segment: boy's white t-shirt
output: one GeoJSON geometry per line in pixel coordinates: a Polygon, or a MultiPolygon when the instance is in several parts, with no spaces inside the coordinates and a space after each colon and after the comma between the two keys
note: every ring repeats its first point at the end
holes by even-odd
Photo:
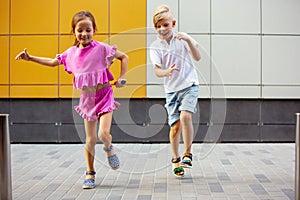
{"type": "MultiPolygon", "coordinates": [[[[164,77],[164,85],[165,93],[169,93],[179,91],[188,87],[192,85],[199,85],[197,73],[191,57],[189,52],[190,50],[188,45],[186,41],[182,40],[172,37],[169,45],[165,40],[158,38],[151,44],[150,49],[150,58],[154,66],[157,65],[163,69],[167,69],[174,63],[179,69],[179,71],[174,70],[171,76],[164,77]]],[[[192,39],[192,41],[198,49],[199,45],[196,41],[192,39]]]]}

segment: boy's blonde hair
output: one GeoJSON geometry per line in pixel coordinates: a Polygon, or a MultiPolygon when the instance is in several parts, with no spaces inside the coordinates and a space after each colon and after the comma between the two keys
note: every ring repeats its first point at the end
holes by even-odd
{"type": "Polygon", "coordinates": [[[154,26],[155,27],[156,27],[158,22],[164,19],[168,19],[172,20],[174,19],[173,15],[168,6],[164,5],[161,5],[156,8],[152,17],[153,22],[154,26]]]}

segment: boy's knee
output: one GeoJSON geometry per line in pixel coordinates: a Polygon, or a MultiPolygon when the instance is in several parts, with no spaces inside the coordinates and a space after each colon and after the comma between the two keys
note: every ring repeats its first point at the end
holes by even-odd
{"type": "Polygon", "coordinates": [[[180,119],[180,121],[184,123],[189,122],[191,122],[192,118],[192,113],[191,113],[187,111],[183,112],[181,112],[180,119]]]}
{"type": "Polygon", "coordinates": [[[180,126],[180,122],[178,119],[178,121],[174,123],[174,124],[171,128],[170,130],[172,134],[177,134],[179,132],[180,126]]]}

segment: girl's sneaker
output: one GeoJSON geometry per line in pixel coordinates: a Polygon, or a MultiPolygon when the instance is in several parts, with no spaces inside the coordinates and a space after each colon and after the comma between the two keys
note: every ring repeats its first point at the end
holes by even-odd
{"type": "MultiPolygon", "coordinates": [[[[120,166],[120,162],[116,154],[112,154],[114,155],[111,155],[107,157],[108,161],[109,164],[112,169],[115,170],[119,168],[120,166]]],[[[109,152],[113,150],[113,146],[112,145],[108,148],[105,148],[104,146],[103,150],[108,153],[109,152]]]]}
{"type": "Polygon", "coordinates": [[[91,189],[95,187],[95,176],[96,172],[94,171],[86,171],[85,174],[87,176],[89,176],[89,178],[85,178],[85,179],[82,186],[83,189],[91,189]]]}

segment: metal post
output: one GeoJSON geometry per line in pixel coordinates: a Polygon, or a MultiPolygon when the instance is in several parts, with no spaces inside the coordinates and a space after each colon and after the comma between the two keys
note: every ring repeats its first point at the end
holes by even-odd
{"type": "Polygon", "coordinates": [[[9,125],[8,114],[0,114],[0,193],[0,199],[3,200],[11,200],[12,198],[12,191],[11,172],[11,161],[10,146],[10,142],[9,125]]]}
{"type": "Polygon", "coordinates": [[[299,173],[300,167],[300,113],[296,113],[297,118],[296,125],[296,135],[295,146],[296,150],[295,167],[295,200],[300,200],[299,187],[300,189],[300,171],[299,173]]]}

